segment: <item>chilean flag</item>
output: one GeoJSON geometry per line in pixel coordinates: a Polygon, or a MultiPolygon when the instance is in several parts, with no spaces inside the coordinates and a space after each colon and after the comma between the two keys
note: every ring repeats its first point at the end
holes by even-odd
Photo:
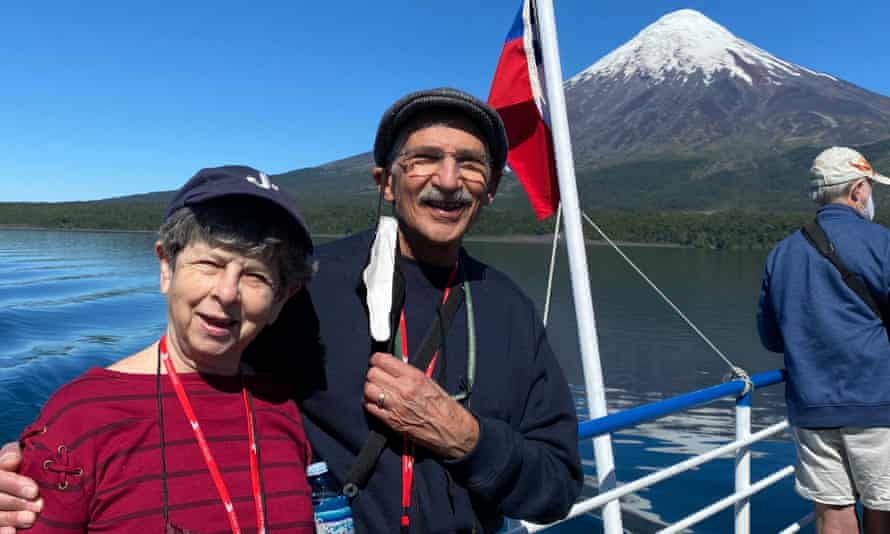
{"type": "Polygon", "coordinates": [[[551,133],[549,112],[545,98],[545,81],[541,67],[541,58],[535,11],[534,0],[522,0],[521,7],[505,41],[489,94],[488,103],[499,112],[505,125],[509,141],[508,163],[525,188],[533,208],[539,220],[545,219],[554,213],[559,203],[559,193],[551,133]]]}

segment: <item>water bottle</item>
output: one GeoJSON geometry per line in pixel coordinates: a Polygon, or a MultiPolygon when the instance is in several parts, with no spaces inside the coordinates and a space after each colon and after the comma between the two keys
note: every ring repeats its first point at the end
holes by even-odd
{"type": "Polygon", "coordinates": [[[307,475],[311,488],[311,498],[313,506],[317,534],[354,534],[355,530],[350,506],[347,497],[342,494],[336,482],[331,475],[325,462],[314,462],[307,467],[307,475]]]}

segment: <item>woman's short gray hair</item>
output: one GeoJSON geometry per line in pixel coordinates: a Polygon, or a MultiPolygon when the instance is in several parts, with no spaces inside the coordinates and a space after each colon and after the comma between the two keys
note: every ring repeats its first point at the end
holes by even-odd
{"type": "Polygon", "coordinates": [[[266,201],[249,197],[239,196],[235,197],[223,197],[195,205],[181,208],[168,217],[159,229],[159,239],[165,256],[169,259],[171,268],[175,268],[177,255],[190,244],[199,242],[233,251],[248,257],[261,259],[277,267],[280,286],[275,289],[287,288],[309,280],[314,271],[293,220],[266,201]]]}

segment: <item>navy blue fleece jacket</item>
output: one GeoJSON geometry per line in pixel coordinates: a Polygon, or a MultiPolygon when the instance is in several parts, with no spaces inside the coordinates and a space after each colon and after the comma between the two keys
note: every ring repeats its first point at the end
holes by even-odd
{"type": "MultiPolygon", "coordinates": [[[[887,332],[878,316],[844,282],[838,270],[813,247],[799,230],[781,242],[768,254],[759,305],[758,328],[763,345],[771,351],[783,352],[788,378],[786,386],[786,402],[791,425],[816,428],[852,426],[890,426],[890,345],[887,332]]],[[[862,277],[880,306],[886,306],[890,287],[890,231],[865,219],[849,206],[831,204],[818,209],[817,218],[846,268],[862,277]]]]}
{"type": "MultiPolygon", "coordinates": [[[[577,424],[573,402],[564,377],[546,339],[542,324],[531,301],[503,274],[461,252],[461,262],[469,283],[474,307],[477,344],[475,383],[466,406],[481,424],[478,444],[464,459],[446,462],[417,447],[411,517],[412,533],[492,532],[500,528],[504,516],[547,522],[564,516],[579,493],[583,478],[578,455],[577,424]]],[[[318,247],[319,271],[305,295],[289,305],[269,335],[253,344],[260,348],[277,332],[295,337],[317,325],[319,339],[285,342],[296,351],[287,359],[303,387],[301,404],[306,432],[315,453],[327,462],[336,478],[342,482],[367,438],[370,418],[363,408],[363,390],[371,349],[366,308],[362,299],[361,278],[373,233],[369,231],[318,247]],[[321,367],[312,363],[319,354],[323,360],[321,367]]],[[[391,436],[366,486],[352,502],[358,533],[399,532],[402,437],[391,436]]],[[[424,265],[402,258],[400,262],[406,283],[406,314],[410,354],[418,348],[440,301],[449,270],[424,265]]],[[[439,355],[438,371],[444,370],[444,389],[454,394],[468,383],[466,302],[457,311],[439,355]]],[[[277,352],[282,353],[282,340],[276,340],[277,352]]]]}

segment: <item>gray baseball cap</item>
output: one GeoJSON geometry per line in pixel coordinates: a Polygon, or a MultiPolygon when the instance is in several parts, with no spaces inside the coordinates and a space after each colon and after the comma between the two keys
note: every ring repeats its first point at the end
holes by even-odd
{"type": "Polygon", "coordinates": [[[885,185],[890,185],[890,178],[876,172],[862,154],[857,151],[847,147],[834,146],[825,150],[816,157],[811,168],[811,187],[815,189],[849,182],[862,178],[867,178],[885,185]]]}
{"type": "Polygon", "coordinates": [[[508,140],[502,120],[498,113],[484,102],[469,94],[453,88],[436,88],[407,94],[394,103],[383,115],[379,124],[374,144],[374,158],[376,166],[385,167],[393,145],[397,140],[401,129],[415,117],[423,113],[436,112],[452,113],[467,118],[482,134],[491,159],[492,170],[496,172],[502,171],[506,163],[508,148],[508,140]]]}

